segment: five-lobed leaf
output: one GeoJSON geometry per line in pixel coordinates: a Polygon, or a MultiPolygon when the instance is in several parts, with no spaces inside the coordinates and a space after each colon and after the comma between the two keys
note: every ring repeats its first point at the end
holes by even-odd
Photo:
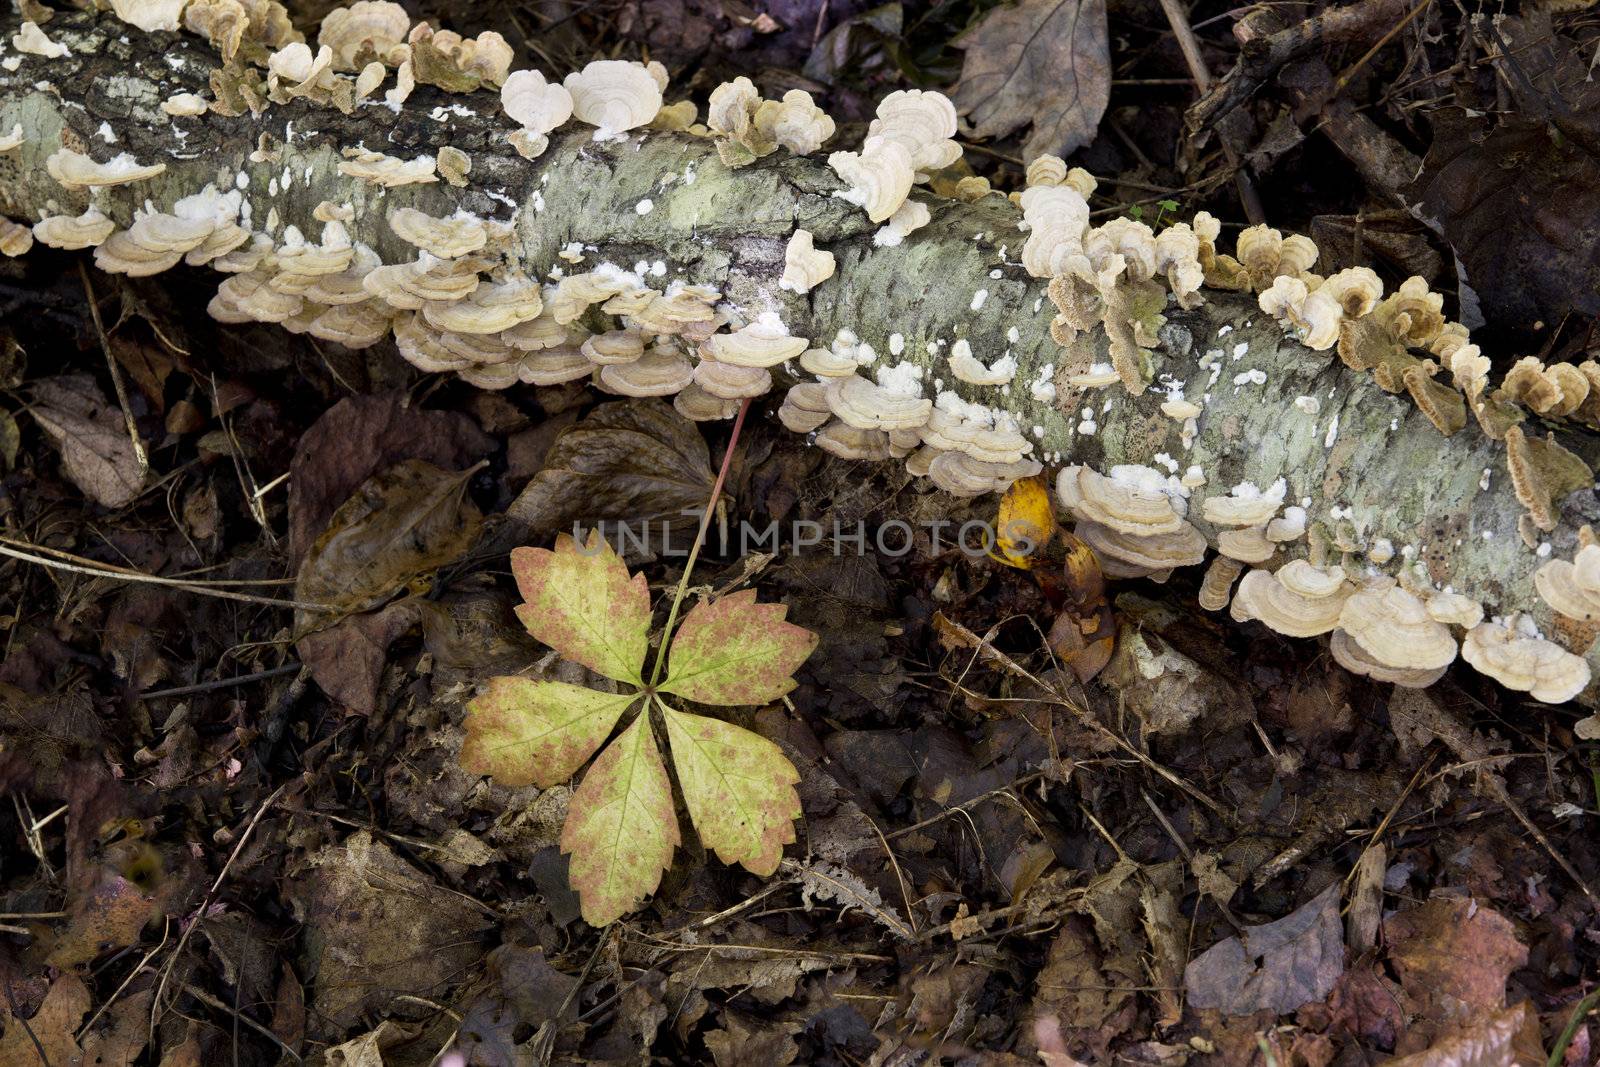
{"type": "Polygon", "coordinates": [[[467,704],[466,737],[460,756],[461,765],[469,772],[492,775],[500,784],[511,786],[534,784],[543,789],[567,781],[603,743],[625,710],[639,699],[639,693],[610,694],[558,681],[539,681],[517,677],[497,677],[490,679],[487,690],[467,704]]]}
{"type": "Polygon", "coordinates": [[[669,779],[649,725],[649,716],[641,714],[595,761],[572,798],[560,842],[561,852],[569,854],[569,882],[579,895],[582,916],[591,926],[602,926],[633,910],[644,897],[655,891],[680,839],[669,779]]]}
{"type": "Polygon", "coordinates": [[[802,813],[795,787],[800,775],[775,743],[752,732],[724,721],[677,711],[661,705],[674,763],[689,815],[703,843],[725,863],[739,863],[756,875],[768,876],[777,869],[785,845],[795,840],[794,820],[802,813]]]}
{"type": "Polygon", "coordinates": [[[758,705],[775,701],[794,688],[793,673],[815,649],[818,635],[783,620],[787,609],[783,604],[757,604],[755,590],[745,590],[695,605],[671,639],[668,677],[660,689],[699,703],[717,706],[758,705]]]}
{"type": "Polygon", "coordinates": [[[642,684],[641,672],[648,647],[648,634],[652,615],[647,583],[643,573],[629,577],[626,565],[595,531],[582,550],[569,534],[558,535],[553,550],[522,547],[511,552],[511,567],[524,601],[515,614],[532,635],[565,657],[613,680],[642,684]]]}

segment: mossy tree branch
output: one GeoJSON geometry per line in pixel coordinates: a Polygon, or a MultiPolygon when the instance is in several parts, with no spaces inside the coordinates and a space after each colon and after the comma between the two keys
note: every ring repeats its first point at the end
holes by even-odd
{"type": "MultiPolygon", "coordinates": [[[[254,227],[294,225],[314,238],[313,209],[325,199],[353,205],[352,235],[395,263],[414,255],[386,226],[387,211],[406,204],[440,216],[459,208],[516,223],[513,254],[528,273],[546,278],[572,241],[584,245],[587,264],[665,264],[666,276],[715,286],[747,313],[777,310],[791,331],[825,342],[849,328],[887,359],[909,359],[927,367],[926,381],[1012,412],[1046,459],[1108,467],[1119,462],[1201,468],[1209,481],[1196,495],[1222,493],[1238,483],[1288,483],[1288,503],[1306,502],[1312,519],[1343,526],[1370,546],[1383,538],[1397,550],[1389,571],[1414,558],[1431,581],[1482,600],[1493,615],[1528,610],[1547,628],[1551,619],[1533,590],[1532,572],[1544,559],[1518,535],[1519,506],[1506,473],[1503,448],[1471,426],[1450,438],[1442,437],[1406,397],[1387,394],[1331,357],[1289,340],[1249,297],[1211,291],[1197,311],[1170,310],[1157,377],[1206,407],[1191,447],[1182,446],[1179,423],[1160,414],[1161,388],[1131,398],[1117,386],[1083,393],[1057,379],[1054,398],[1030,389],[1063,354],[1047,332],[1052,310],[1041,283],[1020,268],[1020,213],[1000,195],[966,205],[929,196],[934,221],[898,247],[877,247],[863,212],[833,195],[841,185],[822,161],[781,152],[736,171],[722,166],[709,140],[640,130],[620,142],[595,142],[588,127],[567,126],[537,162],[511,151],[497,97],[485,92],[453,97],[422,87],[397,111],[369,104],[349,115],[299,102],[270,108],[263,116],[170,118],[159,103],[177,92],[204,92],[217,59],[202,40],[180,35],[142,33],[111,18],[60,14],[46,29],[73,52],[63,60],[24,55],[14,71],[0,68],[0,134],[21,123],[26,143],[0,158],[0,213],[25,222],[95,204],[123,226],[147,199],[161,208],[211,182],[232,187],[242,173],[254,227]],[[441,182],[383,190],[337,174],[341,149],[360,146],[411,159],[448,145],[468,153],[473,165],[465,188],[441,182]],[[103,158],[122,152],[168,167],[156,180],[92,193],[66,190],[45,174],[45,158],[63,145],[103,158]],[[779,289],[785,242],[798,225],[837,256],[837,274],[805,297],[779,289]],[[1009,350],[1019,366],[1006,389],[959,384],[940,366],[960,336],[987,363],[1009,350]],[[262,131],[277,145],[273,162],[249,162],[262,131]],[[1200,363],[1216,351],[1219,374],[1200,363]]],[[[1600,500],[1587,490],[1568,497],[1560,526],[1545,537],[1555,556],[1572,554],[1578,525],[1600,517],[1600,500]]],[[[1596,436],[1564,430],[1561,441],[1593,464],[1600,455],[1596,436]]],[[[0,17],[0,35],[9,40],[19,20],[0,17]]],[[[1190,517],[1215,540],[1194,507],[1190,517]]]]}

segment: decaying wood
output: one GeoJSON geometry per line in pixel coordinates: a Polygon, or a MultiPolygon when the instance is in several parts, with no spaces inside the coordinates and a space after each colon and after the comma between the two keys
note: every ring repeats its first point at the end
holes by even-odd
{"type": "MultiPolygon", "coordinates": [[[[1051,309],[1042,284],[1020,268],[1020,212],[1001,195],[967,205],[928,196],[934,221],[898,247],[877,247],[863,212],[834,195],[841,185],[821,159],[777,154],[735,171],[722,166],[710,142],[681,134],[637,130],[623,141],[595,142],[588,127],[565,127],[538,161],[523,160],[508,147],[497,96],[485,92],[452,97],[421,87],[397,110],[368,103],[349,115],[300,103],[269,108],[262,116],[171,118],[158,105],[177,92],[203,92],[217,60],[202,40],[174,34],[144,34],[109,17],[58,15],[48,32],[74,50],[62,60],[25,56],[15,71],[0,69],[0,132],[22,124],[26,143],[0,158],[0,214],[28,222],[96,204],[123,226],[147,200],[163,207],[211,182],[244,188],[254,227],[293,225],[314,236],[313,210],[325,199],[353,206],[352,235],[395,263],[414,256],[386,227],[387,211],[407,204],[441,216],[459,208],[516,223],[513,254],[528,273],[549,278],[563,247],[581,242],[587,264],[662,265],[660,277],[714,285],[746,312],[777,311],[792,332],[825,342],[847,328],[877,349],[928,366],[927,382],[1012,411],[1048,462],[1155,465],[1179,473],[1198,465],[1208,478],[1200,496],[1286,480],[1288,502],[1365,546],[1392,542],[1391,573],[1410,560],[1429,581],[1482,600],[1492,615],[1529,610],[1547,630],[1551,619],[1533,590],[1532,572],[1545,559],[1518,534],[1519,507],[1507,478],[1503,449],[1472,427],[1443,438],[1406,397],[1387,394],[1334,359],[1289,340],[1249,297],[1212,291],[1197,311],[1170,309],[1154,388],[1138,398],[1110,389],[1075,391],[1053,373],[1061,353],[1048,334],[1051,309]],[[341,148],[364,147],[409,158],[447,145],[466,151],[473,166],[463,189],[441,182],[383,190],[337,174],[341,148]],[[45,158],[64,145],[103,158],[122,152],[168,166],[159,178],[92,194],[64,189],[45,174],[45,158]],[[778,289],[786,240],[797,225],[838,258],[836,276],[804,296],[778,289]],[[1006,388],[961,386],[939,368],[959,336],[987,363],[1009,349],[1019,372],[1006,388]],[[1159,412],[1163,384],[1211,394],[1195,440],[1185,448],[1179,423],[1159,412]],[[250,161],[263,133],[274,158],[250,161]],[[1218,373],[1199,363],[1217,352],[1218,373]]],[[[1579,524],[1600,518],[1600,500],[1587,490],[1568,498],[1560,527],[1543,537],[1547,555],[1571,556],[1579,524]]],[[[1591,463],[1600,458],[1600,438],[1563,430],[1561,442],[1591,463]]],[[[0,34],[8,41],[19,23],[0,17],[0,34]]],[[[1189,516],[1215,541],[1195,507],[1189,516]]],[[[189,280],[221,280],[203,271],[189,280]]]]}

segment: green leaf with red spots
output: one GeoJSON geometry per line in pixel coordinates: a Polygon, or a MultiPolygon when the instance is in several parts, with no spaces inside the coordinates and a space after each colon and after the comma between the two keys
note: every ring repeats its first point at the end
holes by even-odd
{"type": "Polygon", "coordinates": [[[559,535],[553,550],[519,547],[511,553],[512,570],[525,603],[515,610],[518,618],[533,636],[565,657],[609,678],[640,685],[651,620],[651,609],[647,582],[642,573],[630,578],[625,564],[596,532],[592,532],[587,545],[581,548],[568,534],[559,535]]]}
{"type": "Polygon", "coordinates": [[[695,605],[671,639],[668,677],[661,690],[704,704],[721,706],[758,705],[777,700],[795,687],[792,675],[817,646],[816,634],[784,621],[787,608],[781,604],[757,604],[755,590],[745,590],[695,605]]]}
{"type": "Polygon", "coordinates": [[[512,787],[533,784],[543,789],[569,780],[603,743],[625,710],[640,699],[638,693],[609,694],[558,681],[539,681],[518,677],[492,677],[485,692],[467,704],[466,737],[459,757],[462,767],[472,773],[492,775],[498,783],[512,787]]]}
{"type": "Polygon", "coordinates": [[[692,821],[704,845],[713,850],[725,864],[739,863],[756,875],[768,876],[777,869],[785,845],[795,840],[794,821],[802,812],[795,786],[801,776],[776,744],[754,733],[724,721],[677,711],[662,705],[676,774],[692,821]]]}
{"type": "Polygon", "coordinates": [[[569,882],[579,895],[582,917],[593,926],[603,926],[637,907],[643,898],[655,891],[680,839],[669,780],[646,715],[641,715],[597,758],[573,796],[560,842],[561,851],[570,854],[569,882]]]}

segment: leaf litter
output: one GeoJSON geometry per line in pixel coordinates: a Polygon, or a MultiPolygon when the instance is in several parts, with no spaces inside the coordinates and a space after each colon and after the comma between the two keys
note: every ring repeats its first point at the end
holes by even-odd
{"type": "MultiPolygon", "coordinates": [[[[988,520],[997,515],[756,432],[694,425],[659,401],[597,401],[578,386],[485,394],[395,373],[396,360],[272,334],[204,333],[173,293],[130,279],[106,348],[132,386],[123,411],[81,304],[79,279],[31,266],[41,312],[0,322],[0,509],[8,538],[124,570],[193,579],[174,589],[7,561],[0,687],[0,780],[7,860],[0,874],[0,1063],[214,1064],[805,1063],[1109,1064],[1586,1063],[1596,1052],[1593,750],[1563,710],[1521,705],[1465,676],[1418,696],[1348,677],[1312,650],[1199,614],[1190,589],[1108,582],[1035,485],[1002,503],[1003,518],[1027,518],[1044,550],[978,559],[920,544],[906,556],[734,558],[711,541],[691,578],[674,554],[584,555],[557,536],[603,520],[648,518],[683,532],[710,500],[732,521],[988,520]],[[209,581],[248,583],[250,600],[215,599],[209,581]],[[141,469],[130,418],[153,463],[141,469]]],[[[1455,282],[1495,320],[1573,351],[1586,345],[1593,275],[1583,23],[1523,12],[1493,26],[1517,46],[1508,58],[1431,10],[1345,74],[1389,129],[1427,127],[1413,186],[1384,188],[1371,167],[1328,198],[1325,145],[1352,153],[1326,100],[1284,100],[1305,70],[1259,83],[1227,131],[1244,157],[1338,260],[1455,282]],[[1456,110],[1416,105],[1453,78],[1456,110]]],[[[614,33],[716,78],[741,50],[816,93],[863,121],[887,86],[950,84],[995,188],[1015,188],[1011,161],[1049,149],[1106,175],[1095,210],[1134,214],[1140,194],[1240,220],[1216,157],[1188,175],[1171,164],[1191,80],[1158,15],[1055,0],[910,8],[806,2],[752,14],[735,5],[622,5],[614,33]]],[[[540,38],[544,48],[588,56],[603,16],[585,9],[540,38]]],[[[1214,70],[1238,51],[1224,22],[1195,31],[1214,70]]],[[[1276,11],[1248,13],[1235,32],[1273,34],[1276,11]]]]}

